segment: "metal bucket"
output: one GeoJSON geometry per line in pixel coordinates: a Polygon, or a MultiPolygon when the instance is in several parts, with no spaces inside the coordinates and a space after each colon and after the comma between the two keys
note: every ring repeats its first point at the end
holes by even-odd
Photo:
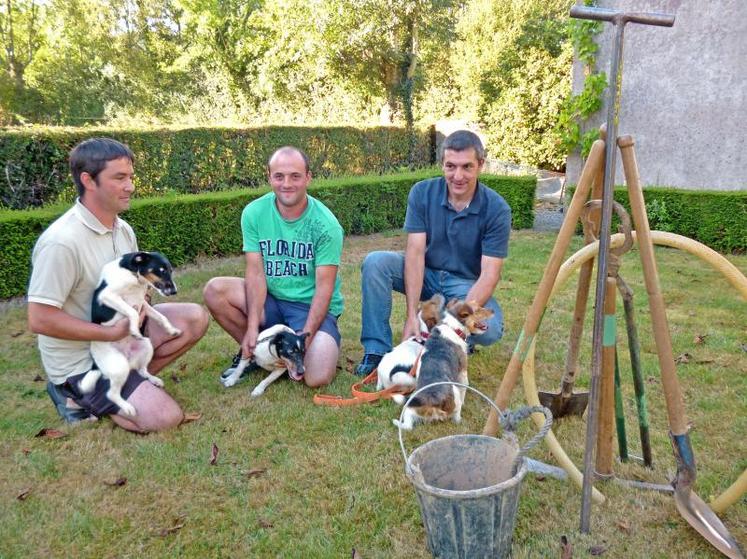
{"type": "MultiPolygon", "coordinates": [[[[525,453],[540,441],[550,429],[552,417],[548,409],[540,406],[523,408],[513,413],[502,413],[489,398],[477,390],[466,385],[450,382],[439,382],[428,386],[444,384],[467,388],[479,395],[495,408],[504,428],[505,439],[479,435],[454,435],[433,440],[415,449],[408,458],[400,427],[399,438],[405,462],[405,473],[415,487],[426,532],[428,548],[434,557],[479,559],[483,557],[500,558],[507,557],[510,552],[522,481],[527,472],[525,453]],[[520,450],[513,428],[516,422],[529,416],[536,411],[546,416],[545,426],[520,450]]],[[[413,393],[411,397],[419,393],[422,388],[413,393]]]]}

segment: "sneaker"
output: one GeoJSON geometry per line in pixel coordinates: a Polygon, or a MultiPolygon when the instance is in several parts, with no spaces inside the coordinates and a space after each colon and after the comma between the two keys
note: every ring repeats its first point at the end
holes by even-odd
{"type": "MultiPolygon", "coordinates": [[[[240,350],[233,358],[230,366],[221,373],[220,378],[220,382],[225,386],[227,380],[234,372],[238,366],[242,356],[241,350],[240,350]]],[[[247,379],[250,373],[261,368],[253,361],[250,361],[244,369],[235,384],[237,384],[247,379]]]]}
{"type": "Polygon", "coordinates": [[[95,419],[93,415],[73,402],[62,392],[61,387],[49,381],[46,389],[58,413],[63,420],[68,423],[76,423],[80,421],[95,419]]]}
{"type": "Polygon", "coordinates": [[[361,376],[366,376],[370,374],[378,365],[382,359],[382,355],[370,354],[365,354],[363,358],[354,371],[354,374],[361,376]]]}

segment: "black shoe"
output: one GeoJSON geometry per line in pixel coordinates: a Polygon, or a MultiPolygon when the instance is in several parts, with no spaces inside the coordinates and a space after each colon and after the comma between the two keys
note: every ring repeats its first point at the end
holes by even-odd
{"type": "MultiPolygon", "coordinates": [[[[227,380],[235,371],[238,366],[242,356],[241,349],[233,358],[230,366],[220,374],[220,381],[224,386],[227,380]]],[[[242,372],[240,376],[234,384],[237,384],[247,379],[250,373],[261,368],[252,360],[247,365],[242,372]]]]}
{"type": "Polygon", "coordinates": [[[360,362],[354,371],[354,374],[361,376],[366,376],[370,374],[374,369],[376,369],[382,358],[382,355],[370,354],[365,354],[360,362]]]}
{"type": "Polygon", "coordinates": [[[58,413],[63,420],[68,423],[75,423],[86,420],[95,419],[93,415],[84,409],[79,407],[72,407],[68,406],[68,397],[62,391],[60,387],[51,382],[47,382],[47,391],[58,413]]]}

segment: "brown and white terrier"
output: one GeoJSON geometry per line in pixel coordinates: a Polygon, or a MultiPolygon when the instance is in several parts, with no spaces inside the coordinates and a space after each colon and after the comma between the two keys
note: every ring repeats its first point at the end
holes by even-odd
{"type": "MultiPolygon", "coordinates": [[[[438,382],[449,381],[468,385],[467,362],[468,349],[467,336],[483,334],[488,328],[486,320],[493,316],[493,311],[479,306],[475,301],[452,300],[443,308],[443,296],[436,295],[440,300],[442,317],[438,325],[432,329],[426,343],[417,368],[417,390],[438,382]]],[[[393,420],[394,425],[406,430],[411,430],[417,422],[443,421],[450,419],[457,423],[461,421],[461,411],[466,392],[465,388],[446,385],[439,385],[424,390],[409,400],[403,413],[401,422],[397,419],[393,420]]]]}

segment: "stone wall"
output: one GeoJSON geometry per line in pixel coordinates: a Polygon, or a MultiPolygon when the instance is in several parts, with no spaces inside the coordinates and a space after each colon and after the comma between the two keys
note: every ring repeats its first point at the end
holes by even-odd
{"type": "MultiPolygon", "coordinates": [[[[671,186],[681,188],[731,190],[747,189],[747,42],[747,0],[599,0],[600,7],[623,11],[674,13],[676,18],[673,28],[626,24],[625,32],[621,98],[618,134],[632,134],[636,141],[636,151],[642,183],[646,185],[671,186]]],[[[605,31],[596,37],[601,47],[597,59],[598,67],[608,72],[614,26],[605,22],[605,31]]],[[[582,163],[577,155],[568,158],[567,173],[569,182],[576,183],[582,163]]],[[[574,91],[579,92],[582,84],[582,69],[577,62],[574,68],[574,91]]],[[[606,106],[592,120],[589,127],[596,128],[606,120],[606,106]]],[[[618,156],[616,184],[623,183],[618,156]]]]}

